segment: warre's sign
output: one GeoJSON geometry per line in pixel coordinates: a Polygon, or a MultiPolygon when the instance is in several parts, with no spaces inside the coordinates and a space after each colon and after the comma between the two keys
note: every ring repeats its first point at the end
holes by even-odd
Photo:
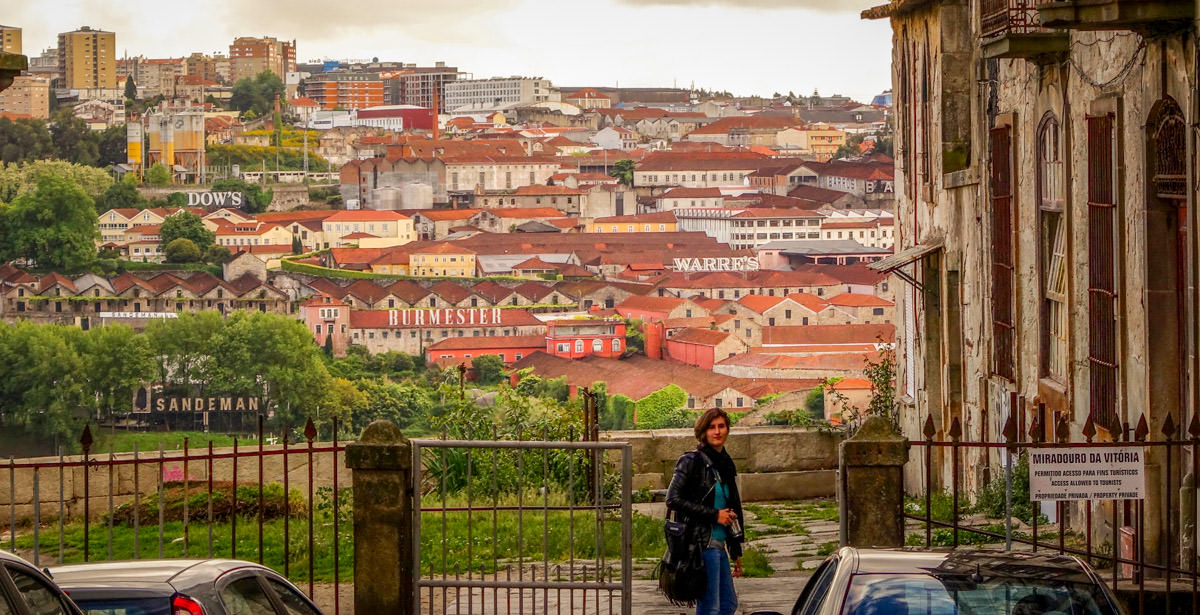
{"type": "Polygon", "coordinates": [[[200,206],[205,207],[228,207],[241,208],[243,201],[243,194],[240,192],[192,192],[188,194],[188,207],[195,207],[200,206]]]}
{"type": "Polygon", "coordinates": [[[421,327],[473,325],[501,325],[501,316],[502,310],[498,308],[449,308],[424,310],[417,309],[403,310],[392,310],[388,312],[388,326],[421,327]]]}
{"type": "Polygon", "coordinates": [[[673,266],[675,271],[686,272],[748,271],[755,271],[759,269],[759,262],[757,257],[705,257],[701,258],[675,258],[673,266]]]}

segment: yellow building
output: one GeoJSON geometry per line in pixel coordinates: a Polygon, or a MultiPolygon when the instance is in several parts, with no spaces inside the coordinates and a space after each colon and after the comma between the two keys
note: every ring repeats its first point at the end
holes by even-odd
{"type": "Polygon", "coordinates": [[[96,88],[115,89],[117,85],[117,70],[115,36],[113,32],[95,30],[87,26],[82,26],[79,30],[58,34],[58,57],[59,71],[63,78],[63,86],[67,89],[92,89],[96,88]]]}
{"type": "Polygon", "coordinates": [[[49,115],[50,87],[50,79],[29,75],[17,75],[9,88],[0,92],[0,112],[27,115],[33,119],[48,119],[49,115]]]}
{"type": "Polygon", "coordinates": [[[673,211],[596,218],[587,224],[587,233],[641,233],[674,232],[678,230],[676,217],[673,211]]]}
{"type": "Polygon", "coordinates": [[[811,156],[819,161],[826,161],[831,159],[839,148],[846,142],[846,132],[820,123],[805,127],[794,127],[783,130],[778,133],[776,138],[778,146],[785,148],[793,148],[798,149],[800,154],[811,156]]]}
{"type": "Polygon", "coordinates": [[[410,270],[412,275],[423,277],[474,277],[476,270],[476,253],[471,250],[446,243],[440,243],[428,247],[415,250],[410,253],[410,270]]]}
{"type": "Polygon", "coordinates": [[[18,27],[0,25],[0,51],[16,54],[22,54],[22,29],[18,27]]]}
{"type": "Polygon", "coordinates": [[[351,210],[337,212],[322,221],[323,248],[338,248],[353,245],[360,247],[384,247],[400,245],[413,241],[415,237],[412,218],[394,211],[382,210],[351,210]]]}

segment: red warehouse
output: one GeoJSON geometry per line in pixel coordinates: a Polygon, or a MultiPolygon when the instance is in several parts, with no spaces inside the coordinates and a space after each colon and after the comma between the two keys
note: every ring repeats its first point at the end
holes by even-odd
{"type": "Polygon", "coordinates": [[[544,348],[546,353],[565,358],[580,358],[593,355],[602,357],[617,358],[624,354],[626,325],[621,319],[573,319],[547,322],[547,334],[544,348]]]}

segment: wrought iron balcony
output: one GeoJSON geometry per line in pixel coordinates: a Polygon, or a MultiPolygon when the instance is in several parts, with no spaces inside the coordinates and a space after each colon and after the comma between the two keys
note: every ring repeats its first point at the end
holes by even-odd
{"type": "Polygon", "coordinates": [[[1042,25],[1059,28],[1086,30],[1128,29],[1135,30],[1170,30],[1184,25],[1195,17],[1195,3],[1191,0],[1037,0],[1037,12],[1042,25]]]}
{"type": "Polygon", "coordinates": [[[980,7],[981,41],[984,57],[1033,58],[1067,51],[1070,38],[1066,33],[1046,28],[1039,23],[1037,9],[1033,0],[982,0],[980,7]]]}

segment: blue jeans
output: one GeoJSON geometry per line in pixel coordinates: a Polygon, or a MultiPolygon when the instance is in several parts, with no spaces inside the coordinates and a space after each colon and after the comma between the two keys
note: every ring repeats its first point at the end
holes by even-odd
{"type": "Polygon", "coordinates": [[[707,589],[705,594],[697,603],[697,615],[733,615],[737,607],[738,601],[734,588],[729,558],[725,549],[709,548],[703,552],[703,559],[707,576],[707,589]]]}

